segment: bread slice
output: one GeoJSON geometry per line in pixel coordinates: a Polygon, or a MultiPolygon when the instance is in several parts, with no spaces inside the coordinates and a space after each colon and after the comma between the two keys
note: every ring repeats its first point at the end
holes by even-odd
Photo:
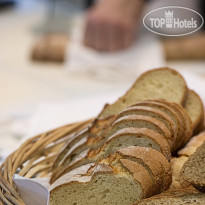
{"type": "Polygon", "coordinates": [[[183,103],[186,97],[187,91],[187,87],[185,82],[182,76],[176,71],[172,69],[166,68],[162,68],[158,69],[154,69],[144,73],[139,77],[131,88],[127,92],[127,93],[114,103],[110,105],[107,104],[99,115],[99,118],[104,118],[112,115],[116,115],[124,109],[138,102],[143,100],[147,100],[164,99],[171,102],[175,102],[180,104],[184,104],[183,103]]]}
{"type": "Polygon", "coordinates": [[[172,139],[170,142],[171,145],[175,140],[177,136],[177,133],[176,126],[173,120],[165,113],[158,109],[150,107],[142,106],[132,106],[122,111],[117,117],[117,119],[123,117],[123,116],[134,115],[139,115],[148,116],[156,119],[164,123],[169,130],[170,130],[172,139]]]}
{"type": "Polygon", "coordinates": [[[190,183],[189,183],[182,179],[181,175],[180,177],[180,172],[184,164],[188,159],[189,158],[185,156],[181,156],[183,157],[173,158],[171,160],[172,178],[172,183],[170,187],[170,189],[180,188],[184,187],[185,188],[190,186],[190,183]]]}
{"type": "Polygon", "coordinates": [[[189,157],[189,158],[185,163],[180,173],[183,178],[184,179],[193,185],[193,186],[201,191],[205,192],[205,142],[199,147],[198,147],[195,153],[189,157]]]}
{"type": "Polygon", "coordinates": [[[178,142],[179,138],[184,134],[184,125],[182,120],[174,110],[172,107],[165,105],[167,104],[154,100],[156,101],[149,100],[151,101],[143,101],[136,104],[133,106],[145,106],[149,107],[156,108],[166,113],[175,123],[177,131],[177,137],[175,141],[174,141],[172,146],[171,147],[171,151],[173,151],[175,147],[178,142]]]}
{"type": "Polygon", "coordinates": [[[151,174],[152,178],[153,178],[156,190],[155,190],[154,194],[160,193],[168,189],[171,183],[171,168],[170,164],[166,158],[158,151],[151,148],[134,146],[130,146],[119,150],[117,151],[117,155],[119,155],[123,157],[139,163],[147,169],[151,174]]]}
{"type": "Polygon", "coordinates": [[[182,148],[190,139],[192,137],[193,131],[193,127],[192,122],[187,112],[181,105],[174,103],[172,103],[174,108],[175,108],[176,113],[178,109],[178,112],[184,117],[182,117],[185,121],[184,120],[185,128],[184,133],[184,137],[181,138],[181,140],[179,140],[179,144],[178,147],[175,148],[175,150],[182,148]]]}
{"type": "Polygon", "coordinates": [[[56,204],[60,205],[69,204],[77,204],[81,205],[88,204],[92,205],[99,204],[99,205],[110,204],[128,205],[133,204],[134,201],[149,197],[156,193],[160,193],[161,189],[161,185],[165,185],[168,189],[169,185],[167,181],[168,178],[163,177],[169,175],[169,179],[171,178],[170,169],[170,165],[165,157],[160,153],[150,148],[150,149],[138,147],[128,147],[118,151],[107,158],[100,161],[94,165],[90,164],[80,167],[66,174],[57,180],[50,188],[50,195],[49,204],[56,204]]]}
{"type": "Polygon", "coordinates": [[[181,124],[182,122],[184,126],[184,132],[182,136],[178,136],[178,138],[177,142],[179,142],[174,145],[173,151],[175,151],[180,148],[182,147],[188,142],[192,135],[193,131],[192,121],[191,120],[188,113],[187,112],[181,105],[175,103],[171,103],[163,100],[157,100],[160,102],[168,106],[176,112],[181,120],[181,124]]]}
{"type": "Polygon", "coordinates": [[[205,140],[205,132],[200,133],[199,135],[195,136],[192,138],[191,139],[184,148],[178,151],[178,155],[181,156],[185,156],[189,157],[190,156],[195,152],[198,147],[202,145],[205,140]]]}
{"type": "MultiPolygon", "coordinates": [[[[114,116],[112,116],[105,119],[100,119],[102,120],[96,119],[94,120],[89,127],[87,127],[83,130],[77,133],[70,139],[67,142],[55,160],[53,165],[52,170],[58,169],[56,168],[60,165],[61,165],[63,159],[68,153],[72,152],[72,150],[78,146],[80,146],[82,142],[85,142],[89,137],[93,137],[92,138],[97,136],[102,135],[102,133],[106,131],[106,130],[112,123],[115,119],[116,117],[114,116]]],[[[83,149],[82,151],[84,151],[83,149]]]]}
{"type": "Polygon", "coordinates": [[[88,170],[86,174],[77,174],[72,176],[68,174],[64,175],[53,184],[50,189],[50,194],[49,205],[57,205],[74,204],[83,205],[87,204],[92,205],[116,204],[123,205],[130,205],[135,201],[149,196],[152,192],[153,186],[152,181],[148,173],[144,167],[137,163],[129,160],[126,160],[122,162],[118,162],[119,165],[114,168],[110,166],[103,164],[96,164],[94,168],[90,169],[93,171],[88,170]]]}
{"type": "Polygon", "coordinates": [[[80,143],[75,145],[65,156],[62,162],[62,166],[68,165],[73,160],[83,151],[89,148],[94,149],[95,149],[101,146],[106,140],[110,136],[114,134],[119,130],[124,128],[133,127],[142,128],[146,128],[154,130],[158,132],[164,136],[166,140],[170,139],[171,138],[171,134],[167,127],[161,122],[155,119],[155,118],[148,117],[146,116],[136,115],[134,116],[127,116],[117,119],[113,124],[109,131],[104,135],[94,139],[94,141],[92,138],[82,139],[80,143]]]}
{"type": "Polygon", "coordinates": [[[58,178],[68,172],[78,167],[88,163],[95,162],[100,159],[104,158],[118,150],[122,148],[134,145],[137,146],[150,147],[157,150],[163,154],[169,161],[170,159],[170,149],[169,145],[162,135],[152,130],[150,130],[146,128],[125,128],[121,130],[120,130],[112,136],[105,142],[103,146],[98,149],[94,150],[87,149],[76,157],[70,164],[65,164],[62,166],[60,166],[58,170],[52,173],[51,179],[50,182],[52,183],[58,178]]]}
{"type": "Polygon", "coordinates": [[[161,205],[159,204],[168,205],[181,205],[185,204],[196,205],[204,205],[205,203],[205,194],[201,193],[198,191],[192,188],[188,188],[184,189],[180,188],[179,189],[169,190],[161,194],[151,197],[147,199],[144,199],[140,201],[138,201],[133,205],[161,205]]]}
{"type": "Polygon", "coordinates": [[[80,132],[75,134],[73,137],[66,141],[65,145],[64,146],[60,152],[57,156],[53,164],[52,169],[53,170],[54,170],[58,167],[66,153],[70,150],[77,141],[86,137],[89,133],[89,128],[87,128],[85,129],[80,132]]]}
{"type": "Polygon", "coordinates": [[[198,94],[194,91],[192,90],[188,90],[187,95],[187,97],[184,106],[188,113],[191,119],[193,124],[194,134],[195,135],[197,134],[204,129],[204,107],[201,99],[198,94]]]}
{"type": "Polygon", "coordinates": [[[130,116],[125,116],[118,119],[113,123],[112,127],[107,133],[107,137],[111,136],[119,130],[125,128],[131,127],[136,128],[147,128],[155,131],[161,134],[166,139],[169,144],[170,142],[171,137],[171,133],[170,131],[166,126],[165,124],[158,120],[154,118],[146,116],[138,115],[128,115],[130,116]]]}

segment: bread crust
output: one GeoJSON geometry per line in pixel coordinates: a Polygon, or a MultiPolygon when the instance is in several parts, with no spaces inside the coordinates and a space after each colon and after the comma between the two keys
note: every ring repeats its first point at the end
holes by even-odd
{"type": "Polygon", "coordinates": [[[143,189],[143,198],[145,198],[149,197],[153,195],[153,189],[154,185],[150,176],[148,172],[144,167],[137,163],[127,159],[120,159],[121,164],[133,175],[134,179],[140,183],[143,189]]]}
{"type": "Polygon", "coordinates": [[[168,106],[172,109],[178,114],[179,118],[181,118],[181,122],[183,123],[184,127],[184,131],[183,135],[179,137],[178,142],[175,146],[174,145],[173,151],[175,151],[179,149],[185,145],[188,142],[192,135],[193,129],[192,123],[190,118],[186,110],[180,105],[175,103],[171,103],[163,100],[160,100],[158,101],[168,106]]]}
{"type": "Polygon", "coordinates": [[[155,193],[160,193],[168,189],[171,183],[171,179],[172,178],[167,178],[167,174],[171,175],[170,171],[171,169],[171,167],[168,161],[167,162],[166,164],[163,164],[164,161],[166,161],[166,159],[161,162],[160,160],[161,158],[165,158],[163,154],[151,148],[140,147],[136,146],[129,146],[131,147],[124,148],[117,151],[117,154],[119,154],[123,156],[127,156],[133,158],[140,159],[145,163],[146,163],[152,172],[154,176],[156,187],[157,189],[155,193]],[[169,170],[167,168],[167,167],[168,163],[170,167],[169,170]],[[167,172],[169,173],[165,173],[165,171],[169,171],[167,172]],[[163,174],[163,179],[162,177],[163,174]]]}
{"type": "Polygon", "coordinates": [[[187,109],[189,105],[188,104],[188,100],[189,96],[191,99],[191,96],[195,96],[193,97],[198,101],[200,108],[201,111],[200,114],[196,120],[192,122],[194,131],[193,134],[195,135],[202,131],[204,128],[204,107],[201,99],[199,95],[193,90],[191,90],[189,89],[187,93],[187,100],[185,102],[185,106],[184,104],[185,109],[187,109]]]}

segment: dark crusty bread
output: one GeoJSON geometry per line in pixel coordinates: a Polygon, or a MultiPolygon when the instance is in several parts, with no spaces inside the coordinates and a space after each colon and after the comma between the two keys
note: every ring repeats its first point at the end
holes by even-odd
{"type": "Polygon", "coordinates": [[[86,204],[93,205],[115,204],[122,205],[129,205],[141,199],[149,197],[161,191],[161,183],[168,187],[169,185],[164,176],[171,178],[170,169],[170,165],[163,155],[152,149],[145,149],[136,147],[128,147],[112,155],[107,158],[100,161],[94,165],[86,165],[66,174],[57,180],[50,188],[50,197],[49,204],[54,205],[75,204],[82,205],[86,204]],[[166,168],[156,167],[160,162],[164,166],[166,163],[166,168]],[[150,159],[145,159],[142,153],[150,156],[150,159]],[[152,154],[148,154],[149,151],[152,154]],[[141,151],[137,150],[141,149],[141,151]],[[155,159],[157,160],[150,160],[155,159]]]}
{"type": "Polygon", "coordinates": [[[107,104],[99,115],[99,118],[104,118],[112,115],[116,115],[124,109],[138,102],[143,100],[147,100],[164,99],[171,102],[175,102],[181,104],[183,104],[186,97],[187,91],[187,87],[185,82],[182,76],[176,71],[172,69],[166,68],[161,68],[159,69],[155,69],[144,73],[139,77],[131,88],[127,93],[114,103],[110,105],[107,104]]]}
{"type": "Polygon", "coordinates": [[[162,135],[155,131],[145,128],[125,128],[120,130],[113,135],[109,138],[107,140],[103,145],[103,146],[98,149],[94,150],[89,150],[91,149],[86,150],[77,156],[70,164],[64,163],[54,172],[52,174],[50,182],[52,183],[58,178],[68,172],[78,167],[88,163],[95,162],[100,159],[104,158],[118,150],[124,147],[133,146],[131,145],[146,147],[150,147],[157,150],[163,154],[169,161],[170,159],[170,149],[169,145],[162,135]]]}
{"type": "Polygon", "coordinates": [[[204,107],[201,99],[198,94],[194,91],[192,90],[188,90],[186,100],[184,106],[184,107],[187,111],[191,119],[193,124],[194,134],[195,135],[202,131],[204,128],[204,107]]]}
{"type": "Polygon", "coordinates": [[[180,189],[169,190],[161,194],[151,197],[147,199],[144,199],[140,201],[138,201],[133,205],[182,205],[186,204],[195,205],[204,205],[205,203],[205,194],[201,193],[193,188],[189,188],[183,189],[185,188],[178,188],[180,189]]]}
{"type": "Polygon", "coordinates": [[[184,164],[180,173],[182,177],[196,188],[200,190],[201,191],[205,192],[205,142],[199,147],[198,147],[195,153],[189,157],[189,158],[184,164]]]}

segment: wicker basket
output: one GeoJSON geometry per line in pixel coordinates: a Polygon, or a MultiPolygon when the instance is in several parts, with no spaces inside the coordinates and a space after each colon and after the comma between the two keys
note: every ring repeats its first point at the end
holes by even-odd
{"type": "Polygon", "coordinates": [[[92,119],[86,121],[74,123],[56,129],[36,136],[29,139],[19,147],[16,151],[9,155],[5,161],[0,167],[0,205],[6,204],[9,205],[25,205],[24,201],[21,198],[16,188],[12,178],[15,173],[17,173],[22,176],[29,178],[44,177],[48,177],[51,173],[51,167],[54,159],[61,149],[65,143],[68,138],[74,133],[81,130],[87,126],[92,122],[92,119]]]}

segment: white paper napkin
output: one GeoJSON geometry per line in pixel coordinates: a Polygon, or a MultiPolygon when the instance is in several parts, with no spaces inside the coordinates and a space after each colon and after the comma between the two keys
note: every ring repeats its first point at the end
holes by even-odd
{"type": "Polygon", "coordinates": [[[13,177],[13,179],[22,198],[26,205],[48,205],[49,203],[49,192],[48,190],[49,186],[48,179],[46,178],[34,179],[30,179],[23,177],[20,176],[16,174],[13,177]]]}

